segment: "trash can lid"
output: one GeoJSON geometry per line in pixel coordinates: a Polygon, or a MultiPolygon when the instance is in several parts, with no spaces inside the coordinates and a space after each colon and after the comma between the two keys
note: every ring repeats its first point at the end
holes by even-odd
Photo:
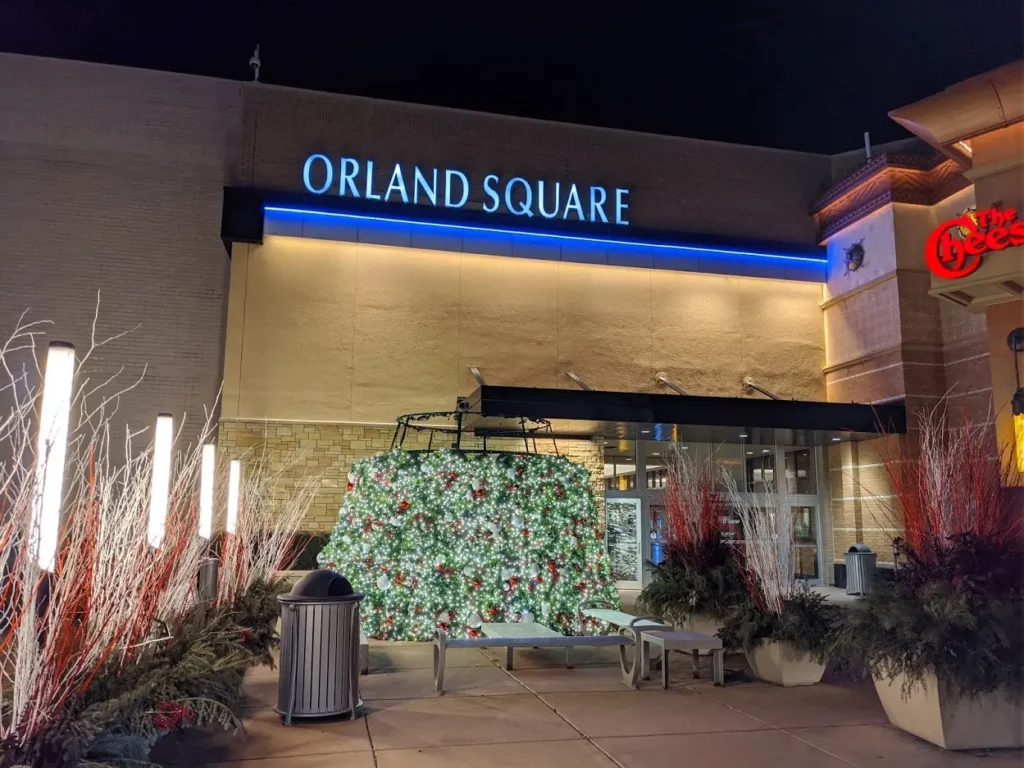
{"type": "Polygon", "coordinates": [[[863,554],[870,553],[873,551],[867,545],[863,544],[854,544],[846,551],[849,553],[858,553],[863,554]]]}
{"type": "Polygon", "coordinates": [[[342,575],[328,569],[321,569],[312,571],[299,580],[293,587],[289,593],[279,596],[280,602],[330,602],[354,600],[363,600],[364,594],[355,593],[349,581],[342,575]]]}

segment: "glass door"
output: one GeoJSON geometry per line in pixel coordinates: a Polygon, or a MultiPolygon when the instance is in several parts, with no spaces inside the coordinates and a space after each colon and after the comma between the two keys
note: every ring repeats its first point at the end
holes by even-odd
{"type": "Polygon", "coordinates": [[[638,589],[642,587],[643,573],[643,484],[639,471],[635,440],[608,440],[605,446],[605,514],[610,572],[616,586],[622,589],[638,589]]]}
{"type": "Polygon", "coordinates": [[[641,589],[643,566],[641,555],[642,511],[642,503],[640,498],[606,498],[605,505],[606,510],[608,551],[611,575],[617,586],[629,589],[641,589]]]}
{"type": "Polygon", "coordinates": [[[821,475],[821,449],[813,447],[787,447],[782,450],[783,454],[784,473],[780,489],[781,493],[780,506],[790,511],[795,541],[794,564],[795,577],[812,585],[822,584],[821,559],[820,524],[821,504],[819,482],[821,475]]]}
{"type": "Polygon", "coordinates": [[[804,580],[811,584],[821,584],[821,578],[819,563],[818,528],[818,504],[805,504],[795,505],[791,504],[790,509],[793,521],[795,543],[794,562],[795,577],[799,580],[804,580]]]}

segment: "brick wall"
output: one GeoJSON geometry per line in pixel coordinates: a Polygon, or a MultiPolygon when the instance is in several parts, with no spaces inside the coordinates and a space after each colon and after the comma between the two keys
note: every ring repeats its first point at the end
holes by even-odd
{"type": "Polygon", "coordinates": [[[376,187],[385,188],[395,161],[429,167],[456,167],[478,180],[466,208],[479,208],[485,200],[478,181],[489,173],[630,188],[628,219],[633,226],[740,236],[771,240],[813,243],[815,226],[807,205],[830,183],[831,169],[828,156],[605,129],[261,85],[246,84],[245,89],[246,128],[242,170],[246,183],[258,188],[303,191],[302,164],[311,153],[375,160],[376,187]]]}
{"type": "Polygon", "coordinates": [[[184,435],[188,439],[202,423],[204,406],[214,406],[221,380],[228,259],[219,237],[222,186],[229,181],[241,130],[241,94],[238,84],[175,74],[0,54],[0,244],[0,278],[5,294],[0,306],[0,335],[10,333],[24,309],[31,309],[30,319],[49,320],[48,338],[70,341],[83,353],[89,344],[98,293],[101,301],[96,333],[99,340],[125,331],[130,334],[98,350],[82,372],[95,384],[123,369],[122,385],[145,373],[142,382],[120,398],[114,434],[151,425],[160,411],[189,416],[184,435]]]}
{"type": "MultiPolygon", "coordinates": [[[[355,461],[391,449],[394,426],[266,421],[248,421],[221,419],[218,431],[218,453],[224,459],[262,460],[269,471],[281,473],[278,489],[278,500],[285,501],[291,497],[297,485],[310,476],[320,476],[319,489],[306,521],[306,531],[326,533],[334,528],[344,498],[347,474],[355,461]]],[[[556,447],[560,454],[588,468],[599,510],[603,517],[603,441],[559,440],[556,447]]],[[[521,440],[488,440],[488,450],[522,451],[524,446],[521,440]]],[[[424,433],[409,432],[403,447],[411,450],[428,448],[428,436],[424,433]]],[[[538,453],[555,453],[552,441],[538,439],[535,444],[538,453]]],[[[482,442],[471,438],[462,442],[465,449],[481,449],[482,442]]],[[[432,447],[442,447],[436,438],[432,447]]]]}
{"type": "Polygon", "coordinates": [[[23,310],[31,307],[32,318],[53,320],[50,337],[88,346],[97,293],[102,294],[97,337],[131,332],[96,353],[85,372],[94,383],[122,369],[127,379],[145,372],[144,381],[121,397],[114,429],[147,427],[161,410],[188,417],[184,438],[194,436],[204,408],[215,406],[223,371],[228,260],[219,237],[222,185],[229,184],[300,190],[302,160],[313,151],[376,158],[382,174],[389,160],[458,167],[470,173],[493,172],[632,188],[629,217],[634,225],[811,243],[815,228],[806,206],[830,179],[830,161],[824,156],[600,129],[81,62],[0,54],[0,242],[4,243],[0,274],[7,298],[0,306],[0,333],[12,327],[23,310]]]}
{"type": "Polygon", "coordinates": [[[841,564],[845,550],[853,543],[865,543],[878,553],[880,563],[892,563],[891,540],[902,533],[901,514],[885,475],[882,457],[899,449],[896,440],[914,442],[917,418],[944,400],[956,420],[962,406],[971,420],[991,423],[992,386],[986,343],[985,318],[930,296],[931,278],[923,264],[923,241],[933,225],[974,193],[969,189],[935,206],[889,205],[849,225],[829,239],[830,272],[824,304],[827,361],[826,384],[829,401],[880,402],[903,398],[908,412],[909,436],[833,446],[829,450],[831,525],[831,544],[825,556],[841,564]],[[841,260],[846,247],[860,241],[865,247],[865,269],[847,273],[841,260]]]}

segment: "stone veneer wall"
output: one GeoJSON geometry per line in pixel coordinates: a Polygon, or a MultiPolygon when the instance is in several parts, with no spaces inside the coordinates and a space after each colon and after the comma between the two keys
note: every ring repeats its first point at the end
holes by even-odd
{"type": "MultiPolygon", "coordinates": [[[[308,476],[320,476],[320,487],[307,517],[305,531],[324,534],[334,528],[345,494],[346,477],[354,461],[391,449],[394,426],[221,419],[218,431],[218,451],[224,461],[248,455],[265,460],[267,469],[282,472],[276,495],[278,501],[287,501],[308,476]]],[[[590,473],[596,501],[602,518],[604,513],[604,470],[603,441],[576,440],[557,441],[558,453],[585,466],[590,473]]],[[[522,440],[488,440],[488,449],[499,451],[523,451],[522,440]]],[[[405,449],[427,449],[427,434],[410,432],[404,444],[405,449]]],[[[535,446],[538,453],[553,454],[556,447],[551,439],[538,439],[535,446]]],[[[463,446],[470,449],[482,448],[482,441],[469,437],[463,440],[463,446]]],[[[435,438],[433,448],[444,446],[435,438]]]]}

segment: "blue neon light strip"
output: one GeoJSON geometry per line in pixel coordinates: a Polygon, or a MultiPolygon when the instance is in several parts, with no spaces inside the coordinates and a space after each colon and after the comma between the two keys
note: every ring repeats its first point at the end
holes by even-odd
{"type": "Polygon", "coordinates": [[[708,254],[727,257],[754,257],[760,260],[779,260],[823,267],[828,263],[825,257],[796,256],[763,251],[711,247],[707,246],[660,243],[526,230],[478,225],[428,221],[395,217],[308,209],[302,208],[264,205],[264,213],[279,213],[306,216],[421,227],[441,231],[460,231],[535,238],[543,240],[552,240],[644,250],[671,251],[686,253],[708,254]]]}

